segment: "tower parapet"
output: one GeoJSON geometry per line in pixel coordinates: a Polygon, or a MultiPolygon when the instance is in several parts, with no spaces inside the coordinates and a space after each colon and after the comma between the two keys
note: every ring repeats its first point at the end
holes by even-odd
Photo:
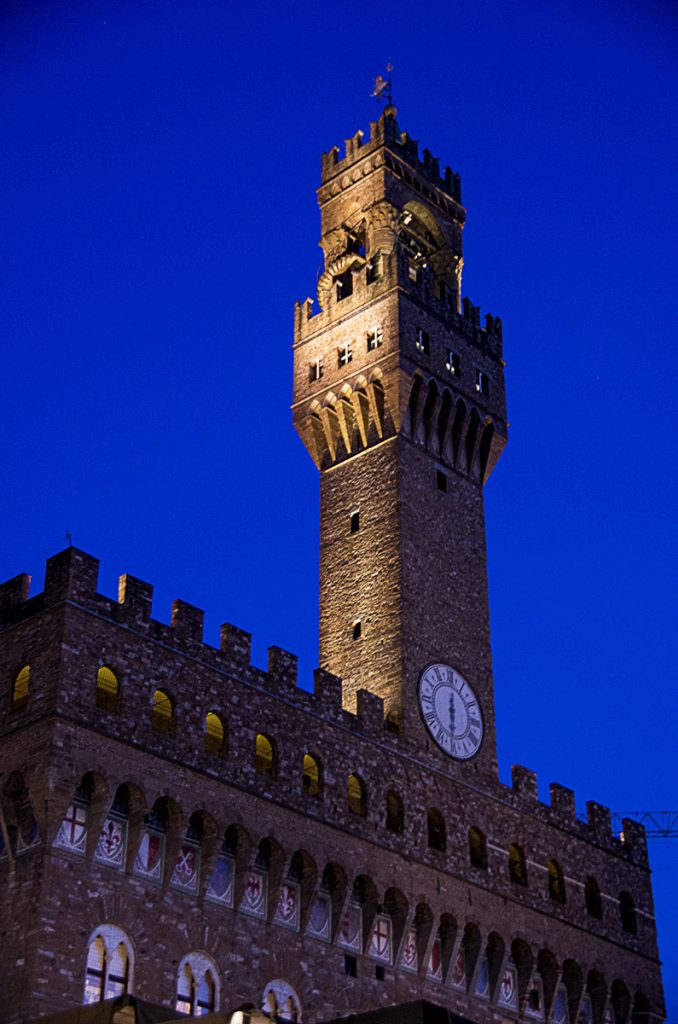
{"type": "MultiPolygon", "coordinates": [[[[321,181],[323,186],[344,173],[355,164],[383,148],[388,149],[390,156],[406,165],[420,177],[453,200],[457,204],[461,204],[461,181],[459,173],[446,166],[441,175],[439,158],[433,156],[428,149],[424,149],[420,159],[418,142],[400,129],[395,116],[385,110],[377,120],[370,123],[370,138],[364,142],[364,133],[360,130],[353,136],[345,141],[344,156],[340,155],[340,147],[334,146],[321,157],[321,181]]],[[[423,183],[413,178],[413,185],[425,194],[423,183]]],[[[392,160],[385,165],[395,169],[392,160]]],[[[342,187],[349,187],[349,181],[342,187]]]]}

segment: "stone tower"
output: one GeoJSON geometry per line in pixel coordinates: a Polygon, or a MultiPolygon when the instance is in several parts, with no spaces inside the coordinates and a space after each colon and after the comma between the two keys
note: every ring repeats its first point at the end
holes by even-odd
{"type": "Polygon", "coordinates": [[[178,1011],[212,1024],[236,1023],[247,1007],[261,1007],[272,1021],[317,1024],[372,1010],[362,1024],[393,1024],[404,1019],[483,1024],[649,1024],[665,1017],[646,839],[642,825],[624,819],[622,836],[613,835],[609,808],[590,800],[582,821],[571,789],[552,782],[549,805],[539,800],[536,774],[515,764],[509,787],[496,774],[482,487],[506,439],[500,322],[459,301],[462,223],[459,182],[398,129],[393,108],[386,109],[363,146],[360,134],[324,159],[320,197],[325,270],[318,283],[321,311],[312,316],[310,300],[296,310],[294,423],[321,471],[321,660],[312,691],[297,686],[297,658],[271,646],[265,670],[251,663],[249,633],[224,622],[217,647],[203,640],[203,611],[178,598],[167,623],[152,616],[152,585],[125,572],[115,598],[99,591],[97,558],[71,547],[47,560],[43,589],[32,594],[25,573],[0,583],[0,1024],[176,1020],[178,1011]]]}
{"type": "MultiPolygon", "coordinates": [[[[500,320],[488,315],[482,327],[478,309],[460,298],[463,210],[458,177],[425,150],[420,158],[416,141],[400,130],[391,105],[372,126],[368,142],[360,131],[346,142],[346,155],[340,161],[336,147],[323,156],[319,199],[324,270],[318,281],[319,312],[314,314],[311,299],[295,309],[294,424],[321,473],[320,666],[341,677],[350,707],[360,687],[382,696],[390,722],[419,748],[433,740],[458,759],[489,772],[496,768],[483,502],[483,488],[507,437],[500,320]],[[417,694],[421,672],[431,663],[452,667],[469,685],[483,722],[475,731],[458,704],[455,741],[437,733],[447,724],[417,694]]],[[[428,683],[446,682],[444,669],[436,670],[428,683]]],[[[450,704],[451,691],[444,686],[437,701],[450,704]]]]}

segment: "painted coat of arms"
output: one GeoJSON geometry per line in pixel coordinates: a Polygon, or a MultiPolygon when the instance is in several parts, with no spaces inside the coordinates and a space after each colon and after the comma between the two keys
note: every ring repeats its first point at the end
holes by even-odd
{"type": "Polygon", "coordinates": [[[206,897],[211,900],[229,907],[233,907],[233,877],[234,871],[233,860],[230,856],[220,855],[216,863],[209,881],[206,897]]]}
{"type": "Polygon", "coordinates": [[[433,980],[442,980],[442,960],[440,939],[436,937],[432,947],[427,968],[427,977],[433,980]]]}
{"type": "Polygon", "coordinates": [[[84,854],[86,841],[87,827],[87,808],[77,804],[70,804],[60,827],[53,845],[72,852],[84,854]]]}
{"type": "Polygon", "coordinates": [[[262,918],[266,917],[267,889],[267,877],[264,871],[251,870],[246,873],[244,890],[240,907],[241,911],[252,916],[262,918]]]}
{"type": "Polygon", "coordinates": [[[384,963],[391,964],[392,958],[391,921],[389,917],[385,915],[376,915],[368,945],[368,956],[373,959],[384,963]]]}
{"type": "Polygon", "coordinates": [[[164,835],[147,830],[143,835],[134,863],[134,873],[158,882],[162,882],[162,866],[164,847],[164,835]]]}
{"type": "Polygon", "coordinates": [[[200,852],[199,847],[185,842],[180,848],[173,871],[170,884],[174,887],[193,894],[197,893],[199,884],[199,874],[200,852]]]}
{"type": "Polygon", "coordinates": [[[340,922],[339,931],[337,938],[337,944],[348,950],[360,953],[361,949],[362,914],[360,904],[349,902],[345,909],[340,922]]]}
{"type": "Polygon", "coordinates": [[[413,973],[417,973],[417,953],[416,932],[414,928],[408,930],[402,952],[400,966],[404,970],[413,973]]]}
{"type": "Polygon", "coordinates": [[[508,965],[504,970],[499,987],[498,1001],[500,1005],[516,1009],[518,1005],[516,979],[515,969],[508,965]]]}
{"type": "Polygon", "coordinates": [[[456,957],[452,973],[451,981],[452,985],[463,990],[466,986],[466,981],[465,958],[464,951],[460,950],[456,957]]]}
{"type": "Polygon", "coordinates": [[[95,853],[95,859],[112,867],[120,868],[124,866],[124,861],[126,845],[126,822],[110,817],[104,822],[95,853]]]}
{"type": "Polygon", "coordinates": [[[330,937],[330,897],[328,893],[324,892],[318,892],[315,897],[312,905],[306,930],[307,935],[329,941],[330,937]]]}
{"type": "Polygon", "coordinates": [[[299,931],[299,915],[300,893],[299,884],[288,881],[282,885],[279,898],[274,917],[274,922],[279,925],[289,928],[295,931],[299,931]]]}

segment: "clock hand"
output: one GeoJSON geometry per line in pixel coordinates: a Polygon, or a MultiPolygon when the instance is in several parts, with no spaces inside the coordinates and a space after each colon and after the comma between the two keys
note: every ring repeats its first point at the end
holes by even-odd
{"type": "Polygon", "coordinates": [[[454,696],[454,692],[451,688],[450,694],[449,705],[450,731],[453,736],[455,732],[455,715],[454,696]]]}

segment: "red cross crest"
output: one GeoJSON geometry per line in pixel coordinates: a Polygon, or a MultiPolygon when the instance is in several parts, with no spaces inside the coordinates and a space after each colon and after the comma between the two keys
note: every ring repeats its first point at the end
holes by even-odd
{"type": "Polygon", "coordinates": [[[82,848],[86,834],[86,822],[87,816],[85,808],[76,804],[71,804],[68,808],[60,830],[61,844],[67,847],[78,849],[82,848]]]}
{"type": "Polygon", "coordinates": [[[375,923],[371,942],[372,952],[381,958],[389,956],[390,952],[390,933],[389,922],[382,918],[377,918],[375,923]]]}

